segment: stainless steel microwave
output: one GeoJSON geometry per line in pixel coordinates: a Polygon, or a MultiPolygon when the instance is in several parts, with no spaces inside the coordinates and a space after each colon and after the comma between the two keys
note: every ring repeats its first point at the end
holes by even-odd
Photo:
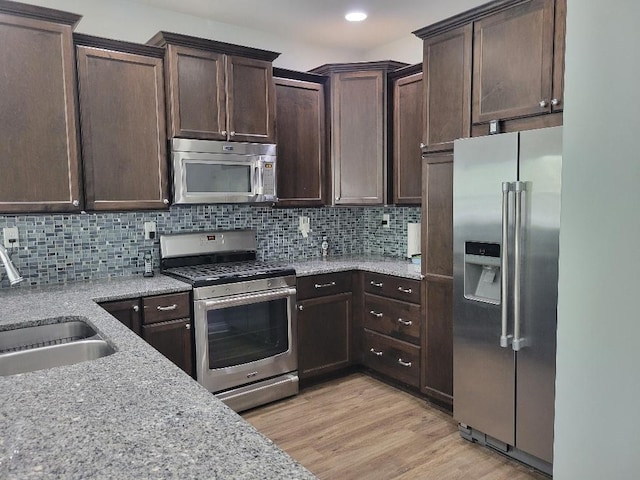
{"type": "Polygon", "coordinates": [[[171,143],[172,153],[174,204],[240,203],[277,202],[276,183],[276,145],[272,144],[242,143],[174,138],[171,143]]]}

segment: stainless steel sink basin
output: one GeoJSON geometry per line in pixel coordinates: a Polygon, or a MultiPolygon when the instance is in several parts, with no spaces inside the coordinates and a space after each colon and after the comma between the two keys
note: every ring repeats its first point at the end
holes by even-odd
{"type": "Polygon", "coordinates": [[[91,326],[79,320],[71,320],[58,323],[14,329],[0,332],[0,376],[5,376],[34,371],[58,366],[69,365],[106,356],[115,352],[112,346],[103,340],[91,326]]]}

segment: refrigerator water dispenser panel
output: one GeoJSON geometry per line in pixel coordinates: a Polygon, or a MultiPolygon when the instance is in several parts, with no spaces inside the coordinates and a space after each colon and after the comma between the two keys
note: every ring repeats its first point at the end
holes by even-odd
{"type": "Polygon", "coordinates": [[[465,242],[464,271],[464,297],[470,300],[499,305],[501,298],[501,270],[500,245],[493,243],[465,242]]]}

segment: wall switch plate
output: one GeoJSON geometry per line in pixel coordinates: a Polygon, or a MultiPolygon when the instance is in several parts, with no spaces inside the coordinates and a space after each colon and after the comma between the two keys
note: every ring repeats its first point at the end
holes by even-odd
{"type": "Polygon", "coordinates": [[[156,223],[154,222],[145,222],[144,225],[144,231],[145,239],[148,240],[154,240],[156,237],[156,223]]]}
{"type": "Polygon", "coordinates": [[[382,219],[382,224],[383,228],[390,228],[390,214],[383,214],[382,219]]]}
{"type": "Polygon", "coordinates": [[[3,229],[4,247],[10,249],[19,247],[18,234],[18,227],[5,227],[3,229]]]}

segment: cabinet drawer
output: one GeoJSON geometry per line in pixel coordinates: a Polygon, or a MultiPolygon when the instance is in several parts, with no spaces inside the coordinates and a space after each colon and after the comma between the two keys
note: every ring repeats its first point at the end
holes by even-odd
{"type": "Polygon", "coordinates": [[[393,300],[366,293],[364,295],[364,314],[363,323],[364,327],[389,335],[402,338],[415,343],[419,343],[420,333],[420,305],[393,300]]]}
{"type": "Polygon", "coordinates": [[[364,329],[364,364],[370,368],[412,386],[419,387],[419,379],[420,367],[419,363],[420,355],[420,348],[412,344],[364,329]]]}
{"type": "Polygon", "coordinates": [[[297,295],[298,299],[306,299],[346,292],[351,292],[352,285],[351,280],[352,275],[351,272],[340,272],[338,273],[333,273],[317,275],[302,277],[298,277],[297,282],[297,295]]]}
{"type": "Polygon", "coordinates": [[[190,303],[190,297],[188,292],[180,292],[182,293],[155,296],[143,298],[143,305],[144,313],[143,324],[147,324],[161,322],[169,320],[185,318],[190,318],[191,314],[190,303]]]}
{"type": "Polygon", "coordinates": [[[373,293],[373,294],[385,296],[413,303],[420,304],[420,281],[379,274],[369,273],[364,273],[364,288],[365,292],[373,293]]]}

